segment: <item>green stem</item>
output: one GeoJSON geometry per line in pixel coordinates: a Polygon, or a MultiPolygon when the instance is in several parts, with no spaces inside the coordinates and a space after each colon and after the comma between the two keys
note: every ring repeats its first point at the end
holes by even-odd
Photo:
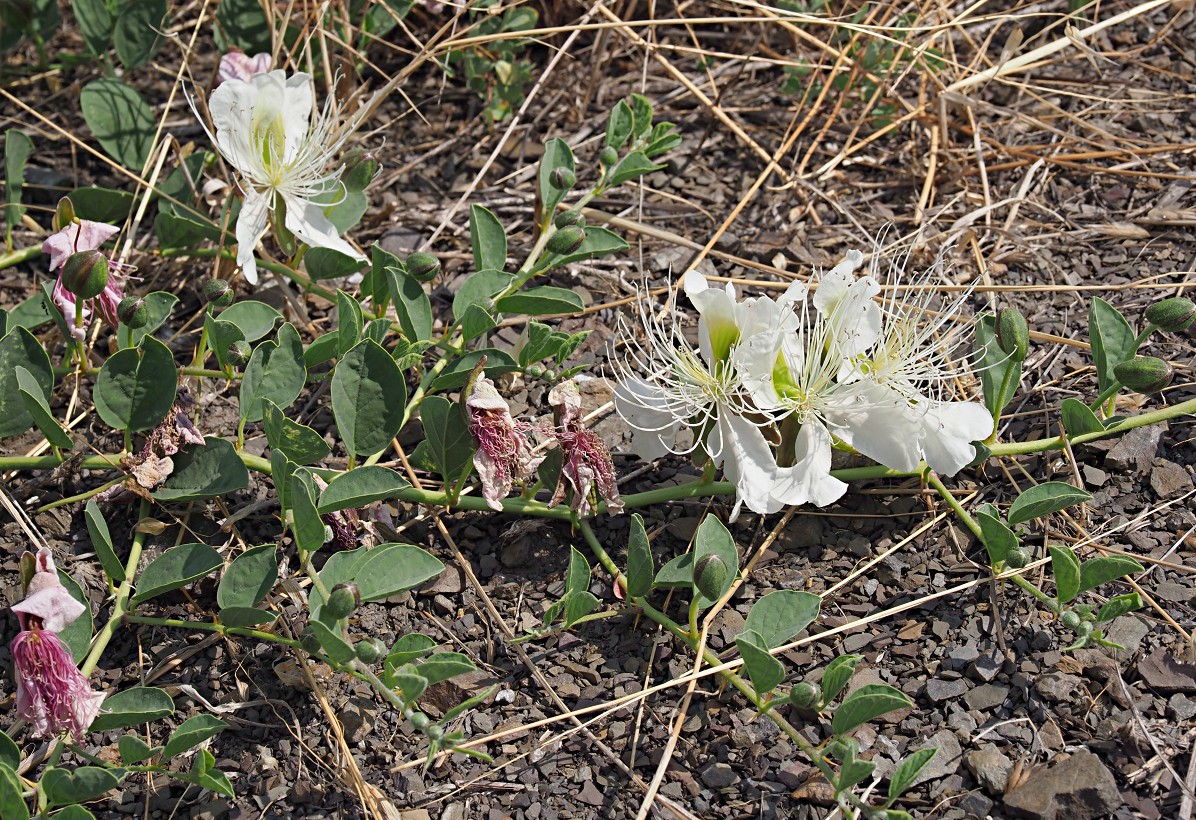
{"type": "Polygon", "coordinates": [[[975,536],[983,542],[983,532],[978,523],[962,506],[933,470],[927,470],[925,474],[926,481],[934,488],[948,505],[975,536]]]}
{"type": "Polygon", "coordinates": [[[995,440],[1000,422],[1001,412],[1008,402],[1010,388],[1015,370],[1020,374],[1020,362],[1015,363],[1011,362],[1006,369],[998,392],[995,406],[993,432],[985,443],[990,444],[995,440]]]}
{"type": "Polygon", "coordinates": [[[1062,609],[1056,600],[1045,593],[1032,583],[1026,579],[1020,574],[1012,574],[1007,576],[1003,576],[1002,580],[1007,578],[1048,607],[1056,615],[1060,614],[1062,609]]]}
{"type": "Polygon", "coordinates": [[[248,637],[271,642],[294,648],[301,648],[300,642],[272,633],[250,628],[229,626],[217,623],[184,620],[169,618],[158,618],[127,613],[122,616],[125,623],[149,625],[172,628],[191,629],[218,633],[222,635],[248,637]]]}
{"type": "MultiPolygon", "coordinates": [[[[332,302],[336,302],[336,294],[329,291],[286,265],[259,259],[256,264],[259,268],[280,273],[293,281],[307,291],[316,293],[332,302]]],[[[236,255],[226,249],[208,248],[194,248],[190,249],[164,249],[157,251],[161,257],[185,257],[212,258],[218,256],[231,261],[236,261],[236,255]]]]}
{"type": "Polygon", "coordinates": [[[80,494],[55,501],[38,508],[39,513],[80,501],[85,501],[103,492],[113,486],[120,483],[124,480],[123,474],[122,476],[111,480],[104,484],[98,487],[80,494]]]}
{"type": "MultiPolygon", "coordinates": [[[[182,375],[192,377],[229,379],[241,379],[241,374],[224,372],[224,371],[188,366],[179,369],[182,375]]],[[[87,367],[82,370],[66,366],[55,366],[53,369],[55,377],[59,377],[79,372],[84,375],[95,376],[99,374],[101,367],[87,367]]]]}
{"type": "Polygon", "coordinates": [[[42,254],[41,246],[32,246],[0,254],[0,269],[11,267],[36,258],[42,254]]]}
{"type": "MultiPolygon", "coordinates": [[[[93,672],[107,646],[123,622],[124,615],[133,612],[129,602],[146,535],[145,531],[137,530],[134,534],[125,568],[125,577],[115,593],[113,607],[110,617],[92,641],[90,651],[79,670],[86,678],[93,672]]],[[[140,503],[139,520],[147,517],[150,512],[150,502],[142,498],[140,503]]]]}

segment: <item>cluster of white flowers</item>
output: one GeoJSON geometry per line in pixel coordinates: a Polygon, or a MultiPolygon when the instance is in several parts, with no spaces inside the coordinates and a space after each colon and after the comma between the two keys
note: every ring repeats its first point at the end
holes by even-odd
{"type": "Polygon", "coordinates": [[[702,448],[738,490],[737,503],[759,513],[773,513],[788,505],[828,505],[842,496],[847,485],[830,474],[832,449],[837,442],[895,470],[914,471],[922,461],[938,472],[952,476],[975,458],[973,442],[985,440],[993,430],[993,418],[981,403],[949,400],[950,382],[968,371],[967,360],[954,355],[962,340],[963,326],[953,320],[965,297],[932,311],[937,292],[927,276],[877,302],[881,287],[871,275],[856,276],[864,255],[853,249],[836,267],[817,278],[814,290],[797,281],[779,297],[738,298],[732,285],[714,288],[696,271],[686,273],[680,285],[699,314],[697,350],[685,339],[678,323],[651,313],[646,300],[639,301],[644,338],[624,327],[629,354],[617,363],[621,370],[614,405],[634,430],[633,447],[644,460],[702,448]],[[692,430],[692,445],[680,446],[678,436],[684,427],[692,430]]]}

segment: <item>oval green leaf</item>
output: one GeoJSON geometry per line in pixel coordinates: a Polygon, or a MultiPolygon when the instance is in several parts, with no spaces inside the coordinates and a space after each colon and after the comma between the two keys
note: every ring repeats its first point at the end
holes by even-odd
{"type": "Polygon", "coordinates": [[[155,687],[135,687],[120,692],[105,699],[102,711],[91,724],[90,731],[97,732],[136,726],[171,715],[174,711],[174,705],[169,695],[162,689],[155,687]]]}
{"type": "Polygon", "coordinates": [[[401,370],[385,349],[372,340],[366,339],[353,348],[337,365],[334,371],[331,388],[333,413],[341,436],[349,452],[358,455],[367,455],[384,450],[401,427],[406,399],[406,387],[401,370]]]}
{"type": "Polygon", "coordinates": [[[217,551],[208,545],[200,543],[190,543],[168,549],[149,564],[141,574],[137,584],[137,592],[132,598],[134,606],[166,592],[180,588],[214,571],[223,565],[223,560],[217,551]]]}

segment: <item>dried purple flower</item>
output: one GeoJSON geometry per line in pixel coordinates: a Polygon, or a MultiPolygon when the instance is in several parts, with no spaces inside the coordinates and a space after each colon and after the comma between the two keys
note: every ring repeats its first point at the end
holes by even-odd
{"type": "Polygon", "coordinates": [[[85,611],[84,605],[73,599],[59,580],[50,551],[42,547],[36,555],[36,570],[25,599],[11,608],[17,613],[22,628],[10,645],[17,683],[16,706],[18,715],[31,723],[37,736],[53,736],[65,731],[72,740],[79,743],[99,712],[105,695],[92,690],[89,681],[78,670],[70,650],[56,634],[85,611]]]}
{"type": "Polygon", "coordinates": [[[473,461],[482,483],[483,495],[491,509],[502,511],[502,499],[509,495],[515,481],[523,482],[531,478],[542,458],[533,456],[526,433],[531,427],[514,421],[507,403],[499,394],[492,381],[483,374],[478,377],[466,401],[470,431],[477,445],[473,461]]]}
{"type": "Polygon", "coordinates": [[[556,419],[556,428],[550,432],[562,449],[562,463],[561,476],[549,505],[554,506],[562,501],[566,494],[566,480],[572,487],[574,495],[572,508],[582,515],[589,515],[595,510],[598,499],[606,500],[608,513],[619,514],[624,508],[618,489],[613,463],[609,450],[599,435],[583,425],[580,393],[575,382],[571,380],[560,383],[551,389],[548,397],[556,419]]]}

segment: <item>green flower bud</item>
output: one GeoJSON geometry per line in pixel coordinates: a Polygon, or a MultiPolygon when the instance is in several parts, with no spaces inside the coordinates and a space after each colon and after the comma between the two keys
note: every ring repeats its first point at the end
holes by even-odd
{"type": "Polygon", "coordinates": [[[324,610],[338,620],[349,617],[360,602],[360,595],[357,585],[350,583],[342,583],[337,585],[330,591],[328,600],[324,605],[324,610]]]}
{"type": "Polygon", "coordinates": [[[1082,621],[1074,628],[1077,634],[1082,637],[1086,637],[1092,633],[1094,628],[1092,623],[1088,621],[1082,621]]]}
{"type": "Polygon", "coordinates": [[[1155,393],[1170,385],[1174,376],[1173,368],[1166,362],[1155,357],[1138,357],[1131,361],[1119,364],[1114,367],[1114,374],[1117,380],[1130,389],[1143,394],[1155,393]]]}
{"type": "Polygon", "coordinates": [[[76,214],[72,202],[69,197],[62,197],[58,203],[52,221],[52,227],[55,232],[59,231],[76,221],[76,214]]]}
{"type": "Polygon", "coordinates": [[[358,642],[355,647],[355,652],[358,660],[366,664],[373,664],[386,655],[387,647],[378,638],[370,638],[358,642]]]}
{"type": "Polygon", "coordinates": [[[698,592],[704,597],[710,600],[717,600],[722,594],[724,585],[727,579],[728,569],[722,558],[715,554],[709,554],[700,559],[694,567],[693,574],[694,584],[698,592]]]}
{"type": "Polygon", "coordinates": [[[546,368],[543,372],[542,377],[547,381],[551,382],[555,381],[557,377],[557,373],[554,369],[550,368],[546,368]]]}
{"type": "Polygon", "coordinates": [[[310,654],[315,654],[322,651],[321,645],[313,630],[309,626],[304,628],[300,640],[302,648],[310,654]]]}
{"type": "Polygon", "coordinates": [[[248,342],[244,340],[237,340],[229,344],[226,350],[226,361],[233,366],[240,367],[246,365],[250,360],[252,354],[252,350],[248,342]]]}
{"type": "Polygon", "coordinates": [[[798,708],[805,709],[812,708],[818,704],[822,696],[822,692],[820,686],[815,683],[803,682],[795,685],[790,691],[789,698],[792,705],[798,708]]]}
{"type": "Polygon", "coordinates": [[[613,166],[618,162],[618,151],[609,145],[601,150],[599,159],[601,164],[608,167],[613,166]]]}
{"type": "Polygon", "coordinates": [[[204,298],[214,307],[222,308],[231,305],[235,299],[235,294],[231,285],[227,280],[219,279],[209,279],[203,287],[204,298]]]}
{"type": "Polygon", "coordinates": [[[109,264],[107,259],[99,250],[87,250],[71,254],[63,265],[61,273],[61,279],[64,287],[80,299],[91,299],[99,295],[107,285],[109,277],[109,264]]]}
{"type": "Polygon", "coordinates": [[[408,274],[421,283],[432,282],[441,271],[441,265],[438,259],[431,254],[422,252],[411,253],[406,262],[406,267],[408,274]]]}
{"type": "Polygon", "coordinates": [[[437,742],[443,738],[443,729],[438,725],[432,724],[423,729],[425,735],[430,741],[437,742]]]}
{"type": "Polygon", "coordinates": [[[431,720],[427,715],[421,712],[413,712],[409,719],[413,727],[419,731],[424,732],[431,724],[431,720]]]}
{"type": "Polygon", "coordinates": [[[1076,630],[1080,626],[1081,622],[1080,616],[1074,611],[1068,610],[1061,615],[1061,621],[1063,625],[1071,629],[1076,630]]]}
{"type": "Polygon", "coordinates": [[[559,255],[567,255],[579,250],[586,237],[585,229],[578,225],[571,225],[556,231],[548,241],[546,250],[559,255]]]}
{"type": "Polygon", "coordinates": [[[1027,322],[1020,312],[1011,308],[1006,308],[999,313],[996,325],[996,335],[998,346],[1015,362],[1023,362],[1027,356],[1029,341],[1029,331],[1027,322]]]}
{"type": "Polygon", "coordinates": [[[554,225],[559,229],[574,225],[585,227],[585,219],[580,211],[570,210],[557,215],[554,221],[554,225]]]}
{"type": "Polygon", "coordinates": [[[1191,326],[1196,319],[1196,305],[1191,300],[1180,297],[1172,297],[1153,304],[1146,309],[1145,316],[1147,322],[1164,331],[1171,332],[1180,332],[1191,326]]]}
{"type": "Polygon", "coordinates": [[[1005,564],[1009,567],[1016,569],[1024,568],[1029,562],[1029,556],[1022,548],[1013,548],[1008,551],[1005,560],[1005,564]]]}
{"type": "Polygon", "coordinates": [[[138,329],[145,326],[148,320],[148,309],[143,298],[136,296],[129,296],[124,298],[118,303],[117,314],[120,323],[132,329],[138,329]]]}
{"type": "Polygon", "coordinates": [[[537,364],[531,364],[525,370],[525,374],[531,378],[540,378],[544,376],[545,368],[537,364]]]}
{"type": "Polygon", "coordinates": [[[354,148],[345,155],[343,163],[343,171],[341,177],[346,189],[351,192],[361,192],[372,182],[379,172],[381,165],[372,153],[359,148],[354,148]]]}
{"type": "Polygon", "coordinates": [[[558,190],[567,190],[572,188],[576,181],[575,173],[570,169],[563,167],[557,167],[549,174],[549,181],[552,187],[558,190]]]}

